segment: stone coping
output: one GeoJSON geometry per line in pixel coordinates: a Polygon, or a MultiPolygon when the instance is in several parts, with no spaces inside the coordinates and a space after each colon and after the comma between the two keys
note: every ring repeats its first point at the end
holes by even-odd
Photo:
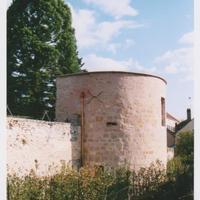
{"type": "Polygon", "coordinates": [[[91,72],[82,72],[70,74],[66,74],[62,75],[56,77],[59,78],[61,78],[73,76],[80,76],[84,75],[97,74],[110,74],[108,73],[115,74],[120,74],[118,73],[123,74],[131,75],[140,76],[147,76],[151,77],[158,78],[165,82],[166,85],[167,83],[167,81],[163,78],[159,76],[147,73],[132,72],[120,71],[95,71],[91,72]]]}
{"type": "Polygon", "coordinates": [[[7,122],[11,120],[24,121],[24,122],[28,121],[29,122],[38,123],[38,124],[40,123],[50,125],[50,124],[54,125],[59,124],[63,125],[63,124],[67,125],[66,124],[70,125],[72,124],[67,122],[53,121],[48,121],[36,119],[29,118],[25,118],[25,116],[21,117],[23,116],[7,116],[7,122]]]}

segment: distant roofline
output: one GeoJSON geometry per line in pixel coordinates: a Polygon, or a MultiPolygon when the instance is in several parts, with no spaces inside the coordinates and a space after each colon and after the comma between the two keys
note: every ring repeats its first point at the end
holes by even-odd
{"type": "MultiPolygon", "coordinates": [[[[184,127],[185,129],[187,125],[188,126],[190,123],[194,123],[194,118],[193,118],[189,121],[185,120],[184,122],[188,122],[175,133],[177,134],[183,132],[184,132],[184,127]]],[[[193,127],[192,131],[194,131],[194,124],[193,127]]]]}
{"type": "Polygon", "coordinates": [[[166,85],[167,83],[167,81],[163,78],[157,75],[150,74],[146,73],[133,72],[119,71],[94,71],[92,72],[82,72],[70,74],[66,74],[58,76],[56,77],[58,78],[62,78],[72,76],[88,75],[93,74],[108,73],[116,73],[127,74],[139,76],[148,76],[158,78],[165,82],[166,85]]]}
{"type": "Polygon", "coordinates": [[[181,121],[177,119],[173,116],[167,112],[166,115],[167,113],[167,117],[171,118],[176,121],[178,122],[182,122],[181,121]]]}

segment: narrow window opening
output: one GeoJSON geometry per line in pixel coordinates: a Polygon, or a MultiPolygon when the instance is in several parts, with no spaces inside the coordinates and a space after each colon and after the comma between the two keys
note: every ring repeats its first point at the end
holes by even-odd
{"type": "Polygon", "coordinates": [[[166,125],[165,112],[165,98],[162,97],[161,100],[161,119],[162,117],[161,122],[162,126],[165,126],[166,125]]]}
{"type": "Polygon", "coordinates": [[[118,124],[115,122],[107,122],[106,125],[109,126],[116,126],[118,124]]]}

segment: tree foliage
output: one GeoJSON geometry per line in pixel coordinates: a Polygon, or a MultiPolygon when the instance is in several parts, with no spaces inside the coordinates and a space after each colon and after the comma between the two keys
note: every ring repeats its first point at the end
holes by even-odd
{"type": "Polygon", "coordinates": [[[191,175],[193,176],[194,162],[194,132],[190,131],[186,131],[188,132],[180,132],[176,137],[175,157],[180,159],[183,164],[183,165],[187,167],[191,175]]]}
{"type": "Polygon", "coordinates": [[[194,150],[194,140],[193,133],[191,132],[182,132],[178,134],[176,138],[176,145],[175,152],[177,156],[189,156],[193,154],[194,150]]]}
{"type": "Polygon", "coordinates": [[[182,199],[193,200],[194,180],[194,134],[195,133],[187,131],[189,132],[181,132],[176,136],[175,157],[171,160],[168,163],[168,172],[172,177],[176,177],[176,190],[180,192],[184,190],[184,198],[182,199]]]}
{"type": "Polygon", "coordinates": [[[56,76],[80,71],[82,64],[81,60],[78,56],[76,42],[74,34],[74,30],[71,25],[72,23],[70,10],[63,0],[14,0],[12,4],[8,9],[7,14],[7,102],[9,107],[14,115],[18,115],[29,116],[35,118],[41,118],[45,110],[49,111],[49,115],[54,119],[55,97],[55,82],[56,76]]]}

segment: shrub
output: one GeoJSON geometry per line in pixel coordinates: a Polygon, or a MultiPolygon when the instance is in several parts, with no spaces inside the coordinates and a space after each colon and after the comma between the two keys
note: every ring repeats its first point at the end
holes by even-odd
{"type": "MultiPolygon", "coordinates": [[[[153,164],[148,168],[142,168],[136,172],[124,167],[116,169],[107,169],[103,170],[100,168],[92,168],[86,167],[76,171],[67,167],[63,167],[61,171],[52,176],[44,177],[37,177],[33,172],[26,176],[20,178],[14,175],[12,176],[8,176],[8,200],[161,200],[168,200],[166,199],[174,200],[189,194],[189,189],[185,187],[188,186],[185,182],[187,177],[181,165],[178,160],[170,162],[167,174],[160,163],[153,164]]],[[[183,197],[186,199],[190,199],[183,197]]]]}

